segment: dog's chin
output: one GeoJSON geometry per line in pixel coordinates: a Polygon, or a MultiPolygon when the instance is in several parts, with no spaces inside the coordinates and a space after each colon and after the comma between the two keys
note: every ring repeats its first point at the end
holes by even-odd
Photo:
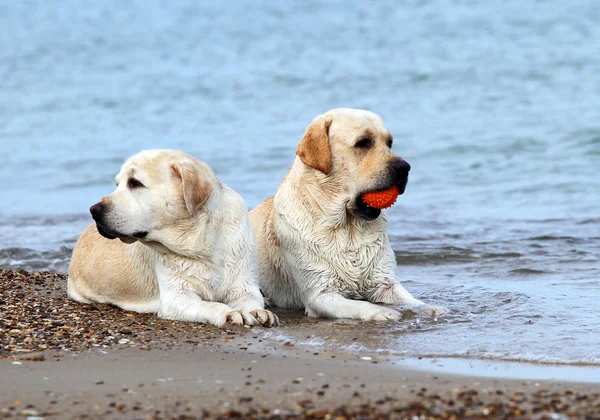
{"type": "Polygon", "coordinates": [[[123,242],[127,244],[131,244],[137,241],[142,241],[143,243],[148,234],[148,231],[137,231],[129,235],[124,235],[118,234],[117,237],[123,242]]]}
{"type": "Polygon", "coordinates": [[[355,199],[355,204],[352,213],[357,217],[364,220],[368,221],[372,221],[377,219],[381,214],[381,209],[377,209],[369,206],[364,202],[360,195],[355,199]]]}
{"type": "Polygon", "coordinates": [[[137,232],[131,235],[127,235],[111,230],[99,223],[96,224],[97,229],[101,236],[111,240],[119,238],[118,239],[127,244],[131,244],[137,241],[146,237],[149,232],[137,232]]]}
{"type": "Polygon", "coordinates": [[[117,238],[118,236],[117,234],[111,231],[105,227],[101,224],[97,222],[96,225],[97,230],[100,235],[107,239],[112,240],[117,238]]]}
{"type": "Polygon", "coordinates": [[[119,238],[123,243],[128,244],[132,244],[138,240],[137,238],[129,236],[118,236],[118,240],[119,238]]]}

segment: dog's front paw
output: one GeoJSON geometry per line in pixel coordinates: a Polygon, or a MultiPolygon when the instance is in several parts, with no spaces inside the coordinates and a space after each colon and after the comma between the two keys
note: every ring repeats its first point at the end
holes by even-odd
{"type": "Polygon", "coordinates": [[[261,326],[269,328],[279,325],[279,320],[277,316],[272,312],[268,310],[264,309],[254,309],[250,313],[257,321],[261,326]]]}
{"type": "Polygon", "coordinates": [[[258,325],[259,323],[255,317],[249,313],[238,310],[234,310],[227,313],[225,320],[225,324],[239,326],[249,325],[248,326],[258,325]]]}
{"type": "Polygon", "coordinates": [[[374,313],[368,315],[363,318],[363,320],[376,321],[388,321],[399,320],[402,315],[399,311],[392,309],[386,308],[382,308],[374,313]]]}

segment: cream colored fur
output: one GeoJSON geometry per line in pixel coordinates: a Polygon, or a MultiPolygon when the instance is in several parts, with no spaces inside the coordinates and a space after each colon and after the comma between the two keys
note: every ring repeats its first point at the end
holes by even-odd
{"type": "Polygon", "coordinates": [[[287,308],[305,308],[307,315],[314,317],[349,318],[364,320],[394,320],[400,318],[401,313],[389,305],[405,305],[424,313],[436,316],[446,312],[446,308],[430,306],[416,299],[399,284],[396,260],[387,235],[388,222],[384,212],[374,220],[365,220],[357,215],[356,198],[363,192],[374,190],[383,185],[390,163],[399,159],[390,149],[391,136],[380,117],[368,111],[348,109],[335,109],[317,117],[307,129],[292,166],[273,198],[268,199],[249,213],[255,235],[258,254],[261,290],[270,301],[277,306],[287,308]],[[368,149],[356,148],[356,142],[363,138],[372,139],[372,147],[368,149]]]}
{"type": "Polygon", "coordinates": [[[264,309],[264,301],[258,287],[256,253],[245,203],[238,194],[219,181],[208,165],[181,152],[169,150],[151,150],[142,152],[126,161],[117,177],[117,189],[101,200],[104,211],[96,217],[97,225],[89,225],[80,237],[74,249],[68,280],[68,295],[74,300],[85,303],[97,302],[113,304],[129,311],[158,313],[163,318],[199,322],[222,326],[228,323],[237,324],[273,326],[278,323],[277,317],[271,312],[264,309]],[[97,227],[120,239],[111,240],[101,236],[97,227]]]}

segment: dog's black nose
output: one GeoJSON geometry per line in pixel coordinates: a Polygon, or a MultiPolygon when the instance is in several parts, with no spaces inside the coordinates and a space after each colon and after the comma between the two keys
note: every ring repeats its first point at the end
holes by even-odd
{"type": "Polygon", "coordinates": [[[104,205],[100,202],[98,202],[89,208],[91,214],[94,219],[103,213],[104,209],[105,209],[104,205]]]}
{"type": "Polygon", "coordinates": [[[395,172],[399,175],[404,177],[408,176],[408,174],[411,168],[410,164],[404,160],[401,159],[396,161],[393,164],[393,168],[395,172]]]}

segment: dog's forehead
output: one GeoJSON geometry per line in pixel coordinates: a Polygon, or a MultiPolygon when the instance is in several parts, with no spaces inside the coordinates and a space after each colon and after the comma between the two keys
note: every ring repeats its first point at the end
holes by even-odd
{"type": "Polygon", "coordinates": [[[164,164],[162,163],[166,162],[166,156],[160,151],[153,151],[144,151],[128,159],[123,165],[120,172],[117,177],[131,177],[137,175],[141,177],[153,179],[160,177],[164,164]]]}
{"type": "Polygon", "coordinates": [[[353,109],[338,109],[331,112],[332,121],[330,129],[336,137],[339,136],[346,138],[350,138],[370,131],[377,135],[382,135],[386,137],[390,135],[389,131],[380,116],[370,111],[353,109]]]}

